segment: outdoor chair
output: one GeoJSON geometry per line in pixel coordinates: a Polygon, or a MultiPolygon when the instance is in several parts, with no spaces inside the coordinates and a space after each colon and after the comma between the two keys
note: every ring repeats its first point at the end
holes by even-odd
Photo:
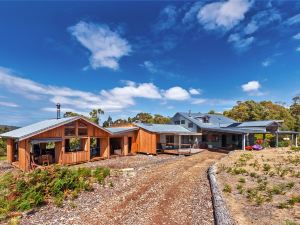
{"type": "Polygon", "coordinates": [[[42,165],[43,165],[47,164],[49,167],[50,164],[49,155],[42,155],[41,157],[42,165]]]}

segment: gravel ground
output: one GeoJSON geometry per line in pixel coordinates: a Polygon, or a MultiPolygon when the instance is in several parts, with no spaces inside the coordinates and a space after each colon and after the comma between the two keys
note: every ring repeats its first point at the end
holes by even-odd
{"type": "Polygon", "coordinates": [[[123,173],[114,172],[104,187],[96,184],[94,192],[84,192],[74,201],[65,203],[63,208],[58,208],[52,205],[46,205],[29,215],[24,216],[21,221],[21,224],[109,224],[133,224],[137,225],[158,224],[198,224],[200,225],[213,224],[213,213],[210,190],[206,172],[209,165],[225,155],[224,153],[210,152],[206,150],[198,154],[187,157],[178,157],[161,155],[159,156],[151,156],[141,155],[83,164],[86,166],[111,166],[119,168],[130,167],[133,169],[122,169],[123,173]]]}
{"type": "Polygon", "coordinates": [[[7,160],[0,160],[0,175],[3,173],[11,171],[15,170],[14,169],[14,168],[10,163],[9,164],[7,160]]]}

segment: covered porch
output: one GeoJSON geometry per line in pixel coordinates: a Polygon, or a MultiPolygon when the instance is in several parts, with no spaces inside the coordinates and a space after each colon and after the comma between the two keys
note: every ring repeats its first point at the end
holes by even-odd
{"type": "Polygon", "coordinates": [[[283,137],[283,141],[285,139],[289,139],[286,141],[289,141],[290,145],[293,146],[298,147],[298,136],[300,133],[300,132],[292,131],[277,131],[275,135],[276,135],[276,147],[280,147],[279,145],[279,141],[280,137],[283,137]],[[288,138],[285,136],[289,136],[288,138]]]}
{"type": "Polygon", "coordinates": [[[193,154],[198,153],[200,152],[201,136],[199,133],[161,133],[157,135],[156,139],[157,153],[164,153],[182,155],[189,155],[193,154]]]}

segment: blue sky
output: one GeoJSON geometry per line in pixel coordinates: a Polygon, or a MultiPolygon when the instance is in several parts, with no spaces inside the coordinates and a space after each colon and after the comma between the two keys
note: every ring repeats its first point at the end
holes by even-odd
{"type": "Polygon", "coordinates": [[[171,116],[178,111],[206,112],[211,109],[221,112],[230,108],[239,100],[243,101],[249,99],[291,103],[291,98],[300,92],[300,1],[275,1],[226,0],[228,1],[168,2],[149,1],[115,2],[0,2],[0,124],[17,125],[21,126],[44,119],[55,117],[55,104],[60,101],[63,111],[73,111],[85,114],[94,108],[102,108],[105,112],[102,121],[111,115],[113,119],[126,118],[140,112],[156,113],[171,116]]]}

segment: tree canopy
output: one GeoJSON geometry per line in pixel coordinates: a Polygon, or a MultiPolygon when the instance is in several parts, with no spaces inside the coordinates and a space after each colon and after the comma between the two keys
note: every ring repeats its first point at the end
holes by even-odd
{"type": "Polygon", "coordinates": [[[165,124],[170,123],[171,119],[169,117],[165,117],[159,114],[155,114],[153,115],[149,113],[147,113],[141,112],[143,113],[139,113],[135,116],[131,118],[130,116],[128,119],[118,119],[114,121],[112,119],[110,116],[108,118],[103,124],[104,127],[113,126],[118,126],[127,125],[135,122],[150,123],[165,124]]]}
{"type": "MultiPolygon", "coordinates": [[[[292,110],[281,105],[274,103],[270,101],[266,101],[256,102],[252,100],[250,100],[243,102],[238,102],[236,106],[235,106],[230,110],[223,112],[224,115],[240,122],[246,121],[267,120],[284,120],[283,129],[287,130],[291,130],[298,129],[295,125],[296,125],[296,119],[292,112],[292,110]]],[[[295,108],[299,106],[298,103],[295,108]]],[[[299,110],[300,112],[300,107],[299,110]]]]}
{"type": "Polygon", "coordinates": [[[89,114],[89,116],[84,116],[80,114],[73,112],[65,112],[63,116],[64,117],[69,117],[80,116],[84,117],[92,122],[97,123],[95,124],[99,124],[100,120],[100,116],[104,114],[104,111],[101,109],[93,109],[89,114]]]}

